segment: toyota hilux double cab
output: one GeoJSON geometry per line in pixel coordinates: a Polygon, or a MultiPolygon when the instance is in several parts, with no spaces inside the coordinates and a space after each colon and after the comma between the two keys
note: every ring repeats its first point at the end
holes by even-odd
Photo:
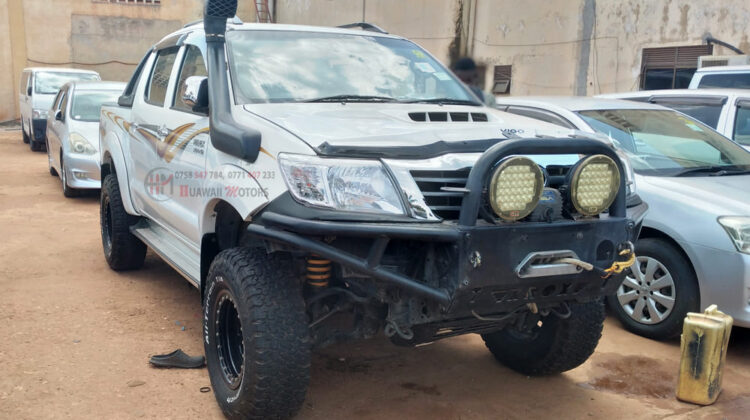
{"type": "Polygon", "coordinates": [[[114,271],[140,268],[148,246],[200,290],[203,302],[203,338],[209,375],[218,404],[228,417],[275,418],[293,416],[303,403],[309,379],[312,350],[336,342],[385,335],[396,344],[410,346],[469,333],[480,334],[499,362],[528,375],[559,373],[580,365],[592,354],[600,338],[605,315],[602,297],[615,292],[622,279],[622,271],[634,261],[632,246],[646,205],[627,208],[627,169],[612,147],[599,139],[570,136],[556,138],[540,134],[545,123],[487,108],[448,70],[418,45],[363,23],[356,29],[242,23],[235,19],[236,1],[208,1],[203,24],[192,24],[164,38],[147,53],[116,105],[101,107],[101,231],[105,258],[114,271]]]}

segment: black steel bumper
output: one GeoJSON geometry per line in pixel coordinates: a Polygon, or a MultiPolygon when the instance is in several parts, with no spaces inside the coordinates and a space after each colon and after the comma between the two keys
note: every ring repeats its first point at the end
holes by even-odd
{"type": "Polygon", "coordinates": [[[491,224],[477,220],[482,200],[482,192],[494,164],[506,156],[518,154],[605,154],[620,162],[613,150],[599,141],[584,139],[533,139],[500,142],[484,153],[470,172],[459,221],[436,223],[372,222],[313,220],[285,215],[272,206],[259,214],[246,230],[250,235],[318,255],[348,267],[394,287],[441,304],[446,311],[458,316],[470,314],[473,309],[495,313],[513,310],[526,303],[553,303],[570,300],[583,300],[612,293],[619,286],[620,278],[603,279],[599,271],[580,271],[529,277],[521,274],[520,265],[530,254],[546,251],[571,251],[581,260],[606,269],[618,258],[618,247],[637,238],[647,206],[643,203],[626,210],[624,175],[621,171],[620,191],[607,215],[597,218],[553,222],[524,222],[491,224]],[[430,284],[383,267],[381,262],[390,242],[400,240],[448,244],[452,260],[458,266],[451,281],[430,284]],[[367,238],[370,244],[366,257],[338,248],[324,239],[333,237],[367,238]]]}
{"type": "Polygon", "coordinates": [[[47,125],[47,119],[32,119],[32,137],[35,141],[40,142],[44,142],[45,140],[47,125]]]}

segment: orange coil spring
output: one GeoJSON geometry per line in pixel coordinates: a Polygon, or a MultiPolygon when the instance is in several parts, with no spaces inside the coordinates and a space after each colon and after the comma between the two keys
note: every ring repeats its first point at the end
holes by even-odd
{"type": "Polygon", "coordinates": [[[314,287],[326,287],[328,286],[332,268],[331,261],[313,255],[307,258],[307,271],[306,276],[308,284],[314,287]]]}

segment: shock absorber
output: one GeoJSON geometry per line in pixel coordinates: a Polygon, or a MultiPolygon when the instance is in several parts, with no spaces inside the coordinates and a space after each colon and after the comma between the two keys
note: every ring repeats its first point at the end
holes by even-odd
{"type": "Polygon", "coordinates": [[[326,259],[321,258],[315,255],[312,255],[307,258],[307,268],[306,276],[308,285],[309,285],[315,288],[323,288],[328,286],[331,275],[332,265],[331,261],[326,259]]]}

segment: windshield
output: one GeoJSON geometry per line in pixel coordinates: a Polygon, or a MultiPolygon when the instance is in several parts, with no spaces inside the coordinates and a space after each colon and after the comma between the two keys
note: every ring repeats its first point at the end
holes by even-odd
{"type": "Polygon", "coordinates": [[[121,91],[79,91],[74,96],[71,111],[71,115],[73,119],[81,121],[91,121],[89,122],[99,121],[101,107],[104,103],[115,102],[122,93],[121,91]]]}
{"type": "Polygon", "coordinates": [[[641,175],[671,176],[680,175],[691,169],[714,168],[732,170],[750,170],[750,154],[741,147],[699,122],[671,110],[597,110],[593,111],[582,111],[578,113],[593,129],[610,137],[630,158],[634,170],[641,175]]]}
{"type": "Polygon", "coordinates": [[[52,72],[37,72],[34,77],[34,91],[39,94],[56,94],[62,85],[70,81],[77,80],[91,81],[94,80],[101,80],[97,74],[87,73],[74,73],[52,72]]]}
{"type": "Polygon", "coordinates": [[[374,36],[273,30],[275,31],[230,31],[227,35],[231,69],[237,103],[299,102],[329,99],[395,102],[442,100],[478,104],[476,100],[454,76],[418,46],[406,40],[374,36]]]}

